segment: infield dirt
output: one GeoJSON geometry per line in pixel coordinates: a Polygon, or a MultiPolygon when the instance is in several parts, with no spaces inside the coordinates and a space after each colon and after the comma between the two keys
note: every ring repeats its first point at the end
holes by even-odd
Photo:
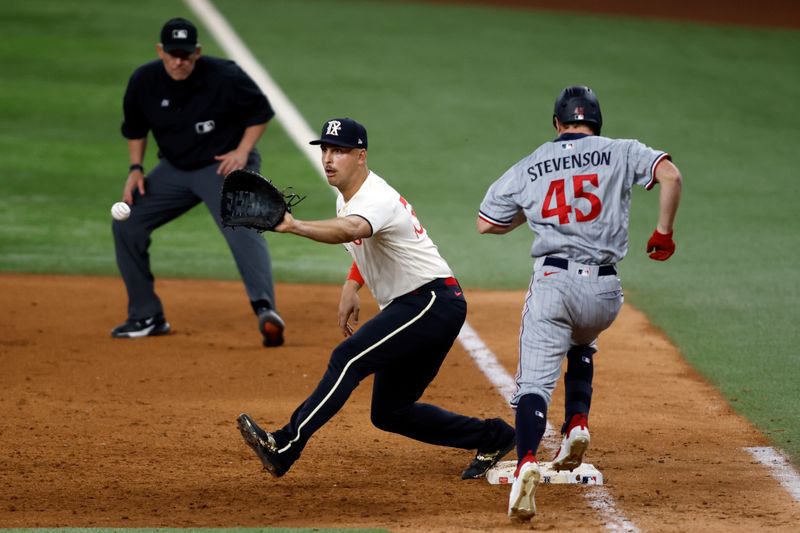
{"type": "MultiPolygon", "coordinates": [[[[360,386],[343,410],[313,438],[301,459],[284,478],[272,479],[241,440],[234,421],[240,412],[248,412],[269,429],[283,424],[320,378],[332,348],[342,339],[336,324],[338,286],[278,285],[279,308],[288,325],[286,346],[263,349],[240,282],[163,280],[157,284],[175,333],[165,337],[136,340],[111,340],[109,330],[124,317],[125,290],[119,279],[94,277],[54,277],[4,274],[0,276],[0,410],[0,527],[164,527],[272,526],[293,527],[382,527],[397,531],[457,531],[537,529],[603,530],[605,516],[591,507],[583,495],[598,489],[584,486],[542,486],[536,495],[540,513],[529,526],[512,526],[505,517],[508,487],[459,479],[459,473],[472,457],[470,452],[425,445],[375,429],[369,422],[370,378],[360,386]]],[[[688,367],[672,344],[638,312],[626,306],[617,322],[600,339],[591,422],[593,442],[585,459],[601,469],[618,510],[643,531],[716,531],[795,530],[800,520],[800,506],[741,448],[768,444],[764,437],[728,408],[717,392],[688,367]]],[[[457,343],[423,400],[468,414],[513,420],[512,411],[457,343]]],[[[467,291],[470,322],[512,375],[516,364],[516,343],[523,292],[467,291]]],[[[550,416],[556,427],[563,412],[560,383],[550,416]]],[[[369,296],[363,298],[362,322],[376,311],[369,296]]]]}

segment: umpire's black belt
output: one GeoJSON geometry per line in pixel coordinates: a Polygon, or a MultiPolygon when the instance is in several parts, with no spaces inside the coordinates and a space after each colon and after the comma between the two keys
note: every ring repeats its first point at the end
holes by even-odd
{"type": "MultiPolygon", "coordinates": [[[[543,265],[559,268],[565,270],[569,270],[569,261],[566,259],[548,256],[544,260],[543,265]]],[[[598,267],[598,276],[616,275],[617,273],[614,265],[602,265],[598,267]]]]}

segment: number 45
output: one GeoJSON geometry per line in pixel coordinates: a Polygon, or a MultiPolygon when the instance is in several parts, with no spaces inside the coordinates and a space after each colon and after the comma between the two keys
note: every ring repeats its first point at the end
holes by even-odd
{"type": "Polygon", "coordinates": [[[570,214],[574,209],[576,222],[588,222],[598,217],[602,209],[601,201],[596,195],[584,190],[584,184],[587,182],[597,188],[598,184],[598,174],[589,174],[585,175],[576,175],[571,178],[575,199],[582,198],[588,200],[591,207],[589,212],[585,213],[576,207],[574,208],[566,202],[565,189],[565,179],[554,179],[550,184],[542,206],[541,215],[543,219],[558,216],[559,224],[570,224],[570,214]],[[555,202],[555,207],[550,206],[555,202]]]}

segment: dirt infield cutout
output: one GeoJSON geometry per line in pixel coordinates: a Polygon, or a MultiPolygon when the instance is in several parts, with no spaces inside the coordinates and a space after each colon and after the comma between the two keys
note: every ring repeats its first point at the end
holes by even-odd
{"type": "MultiPolygon", "coordinates": [[[[313,438],[300,461],[281,480],[268,477],[238,436],[234,418],[245,410],[270,427],[282,424],[322,374],[331,349],[341,338],[336,326],[337,286],[279,285],[279,307],[288,324],[286,347],[263,349],[240,282],[163,280],[158,287],[175,332],[167,337],[136,340],[111,340],[109,330],[124,317],[124,287],[114,278],[0,274],[0,307],[5,318],[0,326],[0,444],[4,451],[0,473],[0,527],[268,526],[377,527],[408,531],[519,530],[504,518],[508,487],[459,479],[459,473],[472,456],[469,452],[428,446],[374,429],[369,422],[370,379],[361,385],[343,411],[313,438]]],[[[642,531],[794,530],[800,521],[800,506],[743,447],[768,446],[766,439],[724,403],[717,392],[688,366],[667,339],[636,310],[626,306],[618,322],[600,339],[591,422],[593,441],[586,460],[601,468],[618,509],[642,531]]],[[[458,344],[424,399],[477,416],[513,417],[505,401],[458,344]]],[[[507,371],[513,374],[522,292],[467,291],[470,322],[507,371]]],[[[603,516],[582,493],[593,488],[567,485],[542,487],[537,498],[540,513],[530,527],[544,529],[605,530],[603,516]]],[[[550,417],[557,422],[563,408],[559,386],[550,417]]],[[[362,321],[375,312],[374,304],[365,297],[362,321]]]]}

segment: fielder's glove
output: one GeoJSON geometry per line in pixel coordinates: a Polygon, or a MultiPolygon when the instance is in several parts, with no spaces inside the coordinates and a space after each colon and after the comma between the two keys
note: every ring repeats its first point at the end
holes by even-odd
{"type": "Polygon", "coordinates": [[[246,169],[240,169],[231,172],[225,176],[222,188],[220,212],[223,226],[233,227],[242,226],[254,229],[260,232],[273,230],[283,219],[286,212],[291,212],[291,208],[306,197],[300,196],[296,193],[278,190],[270,181],[257,173],[246,169]]]}
{"type": "Polygon", "coordinates": [[[673,255],[675,248],[675,244],[672,238],[673,233],[662,234],[656,229],[648,241],[646,250],[652,260],[664,261],[673,255]]]}

